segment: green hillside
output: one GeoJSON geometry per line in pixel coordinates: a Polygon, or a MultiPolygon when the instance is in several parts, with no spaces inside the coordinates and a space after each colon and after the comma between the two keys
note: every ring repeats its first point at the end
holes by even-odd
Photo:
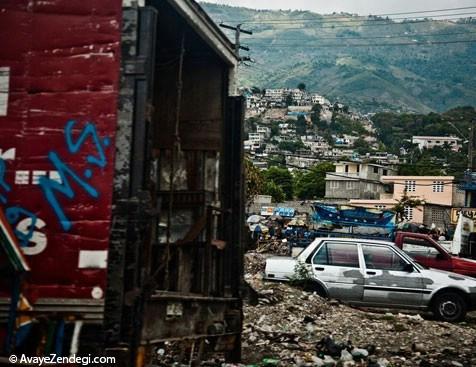
{"type": "Polygon", "coordinates": [[[216,22],[223,21],[234,26],[243,21],[243,28],[254,30],[252,36],[242,35],[242,44],[251,47],[250,56],[257,62],[248,67],[240,67],[239,77],[241,86],[258,86],[264,88],[283,87],[294,87],[300,82],[304,82],[309,89],[351,105],[362,111],[389,110],[413,111],[423,113],[434,111],[443,111],[462,105],[476,105],[476,42],[460,42],[476,39],[476,20],[466,20],[457,22],[430,20],[391,21],[381,18],[369,18],[346,14],[321,15],[306,11],[278,11],[258,10],[202,3],[206,10],[216,22]],[[430,45],[407,46],[395,46],[404,43],[434,43],[430,45]],[[376,44],[394,44],[394,46],[374,46],[376,44]],[[300,18],[306,21],[297,22],[300,18]]]}

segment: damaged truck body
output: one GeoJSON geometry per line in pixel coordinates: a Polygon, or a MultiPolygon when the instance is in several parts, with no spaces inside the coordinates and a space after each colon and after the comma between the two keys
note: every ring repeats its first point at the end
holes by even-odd
{"type": "Polygon", "coordinates": [[[14,309],[9,281],[0,283],[0,348],[5,356],[13,350],[54,351],[64,354],[99,351],[118,356],[127,366],[148,364],[154,357],[158,348],[175,343],[196,361],[208,352],[221,353],[227,360],[239,360],[241,346],[242,306],[240,294],[243,274],[242,251],[243,198],[242,135],[244,105],[242,97],[235,96],[234,75],[238,60],[233,45],[194,0],[22,1],[2,1],[0,16],[0,169],[0,204],[23,252],[30,271],[22,273],[19,295],[30,306],[14,309]],[[8,329],[7,324],[22,317],[31,323],[29,332],[8,329]],[[40,345],[45,338],[55,340],[49,345],[40,345]]]}

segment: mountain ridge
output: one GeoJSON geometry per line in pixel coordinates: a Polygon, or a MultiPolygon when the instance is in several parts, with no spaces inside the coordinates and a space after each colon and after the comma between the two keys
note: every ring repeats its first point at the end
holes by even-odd
{"type": "MultiPolygon", "coordinates": [[[[364,112],[384,111],[388,110],[427,113],[433,111],[441,112],[462,105],[474,105],[476,100],[476,38],[476,20],[449,21],[424,19],[404,20],[398,22],[375,16],[367,17],[344,13],[324,15],[308,11],[276,10],[262,10],[205,3],[200,3],[217,23],[222,21],[234,25],[243,21],[243,28],[253,30],[253,36],[242,35],[241,43],[251,48],[250,55],[256,62],[250,66],[241,66],[238,74],[240,86],[267,88],[294,87],[302,81],[310,89],[331,98],[354,106],[364,112]],[[383,46],[390,43],[394,46],[383,46]]],[[[234,35],[228,33],[233,40],[234,35]]]]}

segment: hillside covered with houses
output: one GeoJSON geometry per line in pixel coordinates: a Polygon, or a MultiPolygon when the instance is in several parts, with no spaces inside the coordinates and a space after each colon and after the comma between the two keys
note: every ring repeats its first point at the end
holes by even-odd
{"type": "Polygon", "coordinates": [[[255,196],[250,198],[251,208],[257,211],[260,205],[276,203],[292,200],[319,201],[331,204],[343,204],[378,209],[391,209],[403,202],[403,213],[409,221],[444,227],[449,220],[450,208],[464,205],[464,192],[462,186],[467,158],[465,147],[467,143],[458,126],[464,131],[475,112],[473,108],[460,108],[443,114],[415,115],[386,113],[372,114],[362,114],[347,105],[329,99],[316,92],[307,91],[305,84],[301,83],[295,89],[264,89],[254,88],[241,91],[246,96],[247,110],[245,127],[246,137],[244,146],[250,168],[261,178],[262,184],[253,188],[255,196]],[[426,132],[434,130],[437,134],[431,135],[426,132]],[[406,126],[405,130],[398,129],[399,126],[406,126]]]}

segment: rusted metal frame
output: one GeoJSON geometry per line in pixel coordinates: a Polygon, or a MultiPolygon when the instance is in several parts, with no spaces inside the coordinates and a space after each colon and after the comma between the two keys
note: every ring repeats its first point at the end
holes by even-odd
{"type": "MultiPolygon", "coordinates": [[[[224,133],[224,141],[229,142],[224,148],[224,157],[226,164],[225,181],[228,186],[229,191],[224,193],[224,200],[226,207],[231,208],[231,212],[229,224],[229,244],[226,255],[226,265],[229,270],[227,274],[227,281],[230,285],[232,295],[241,299],[241,290],[243,278],[243,258],[242,235],[244,219],[243,196],[243,168],[242,164],[243,156],[243,147],[242,143],[243,131],[243,122],[244,102],[242,97],[227,97],[224,133]]],[[[241,335],[238,335],[233,350],[226,354],[227,361],[236,362],[241,359],[241,335]]],[[[243,320],[243,314],[240,306],[240,324],[243,320]]]]}
{"type": "Polygon", "coordinates": [[[181,44],[177,80],[177,95],[175,117],[175,126],[173,139],[174,139],[172,150],[169,180],[169,187],[170,193],[168,206],[167,219],[165,266],[165,289],[170,289],[170,250],[171,228],[171,223],[173,211],[174,193],[174,189],[175,159],[179,157],[180,149],[180,120],[181,104],[183,84],[183,68],[185,52],[186,52],[185,47],[186,35],[185,30],[182,31],[181,44]]]}
{"type": "Polygon", "coordinates": [[[123,283],[125,263],[125,255],[127,243],[127,234],[130,206],[130,191],[131,159],[130,142],[132,138],[132,130],[134,111],[134,70],[131,66],[136,56],[137,45],[138,11],[137,7],[123,8],[121,40],[121,74],[118,113],[118,123],[116,135],[114,185],[114,192],[110,244],[109,248],[106,298],[104,316],[105,342],[106,347],[112,347],[122,342],[122,336],[123,327],[122,322],[124,311],[123,305],[124,299],[124,287],[123,283]]]}
{"type": "Polygon", "coordinates": [[[139,9],[138,46],[138,55],[136,59],[136,64],[143,64],[143,70],[139,70],[136,75],[135,82],[136,94],[135,99],[133,135],[131,185],[131,196],[136,196],[145,187],[150,164],[148,161],[150,148],[148,144],[149,122],[151,118],[150,113],[150,101],[153,97],[153,89],[155,52],[155,47],[157,20],[157,11],[151,7],[147,7],[139,9]]]}
{"type": "Polygon", "coordinates": [[[212,250],[211,244],[212,238],[212,222],[213,208],[209,205],[206,210],[207,210],[207,215],[206,238],[204,251],[203,272],[203,290],[205,295],[209,296],[211,291],[211,282],[212,260],[211,262],[212,250]]]}
{"type": "Polygon", "coordinates": [[[147,234],[155,220],[154,211],[149,210],[151,193],[144,192],[150,168],[150,144],[148,124],[154,72],[157,11],[151,7],[140,8],[134,7],[123,9],[121,84],[120,89],[118,130],[116,134],[116,158],[114,182],[114,204],[108,266],[108,284],[104,314],[105,342],[109,350],[114,350],[115,346],[122,345],[127,347],[127,357],[132,365],[137,347],[142,320],[143,295],[136,291],[143,283],[143,274],[142,253],[147,245],[147,234]]]}
{"type": "Polygon", "coordinates": [[[239,332],[228,332],[230,333],[216,334],[203,334],[187,336],[180,337],[174,338],[167,338],[155,339],[141,342],[141,345],[147,346],[148,345],[154,345],[159,343],[168,342],[177,342],[191,340],[197,340],[211,338],[217,338],[231,336],[237,336],[241,333],[239,332]]]}
{"type": "Polygon", "coordinates": [[[209,297],[193,294],[167,293],[169,292],[157,292],[150,298],[153,300],[171,300],[192,301],[215,302],[227,303],[231,303],[236,302],[240,300],[239,298],[231,297],[230,298],[226,297],[209,297]]]}

